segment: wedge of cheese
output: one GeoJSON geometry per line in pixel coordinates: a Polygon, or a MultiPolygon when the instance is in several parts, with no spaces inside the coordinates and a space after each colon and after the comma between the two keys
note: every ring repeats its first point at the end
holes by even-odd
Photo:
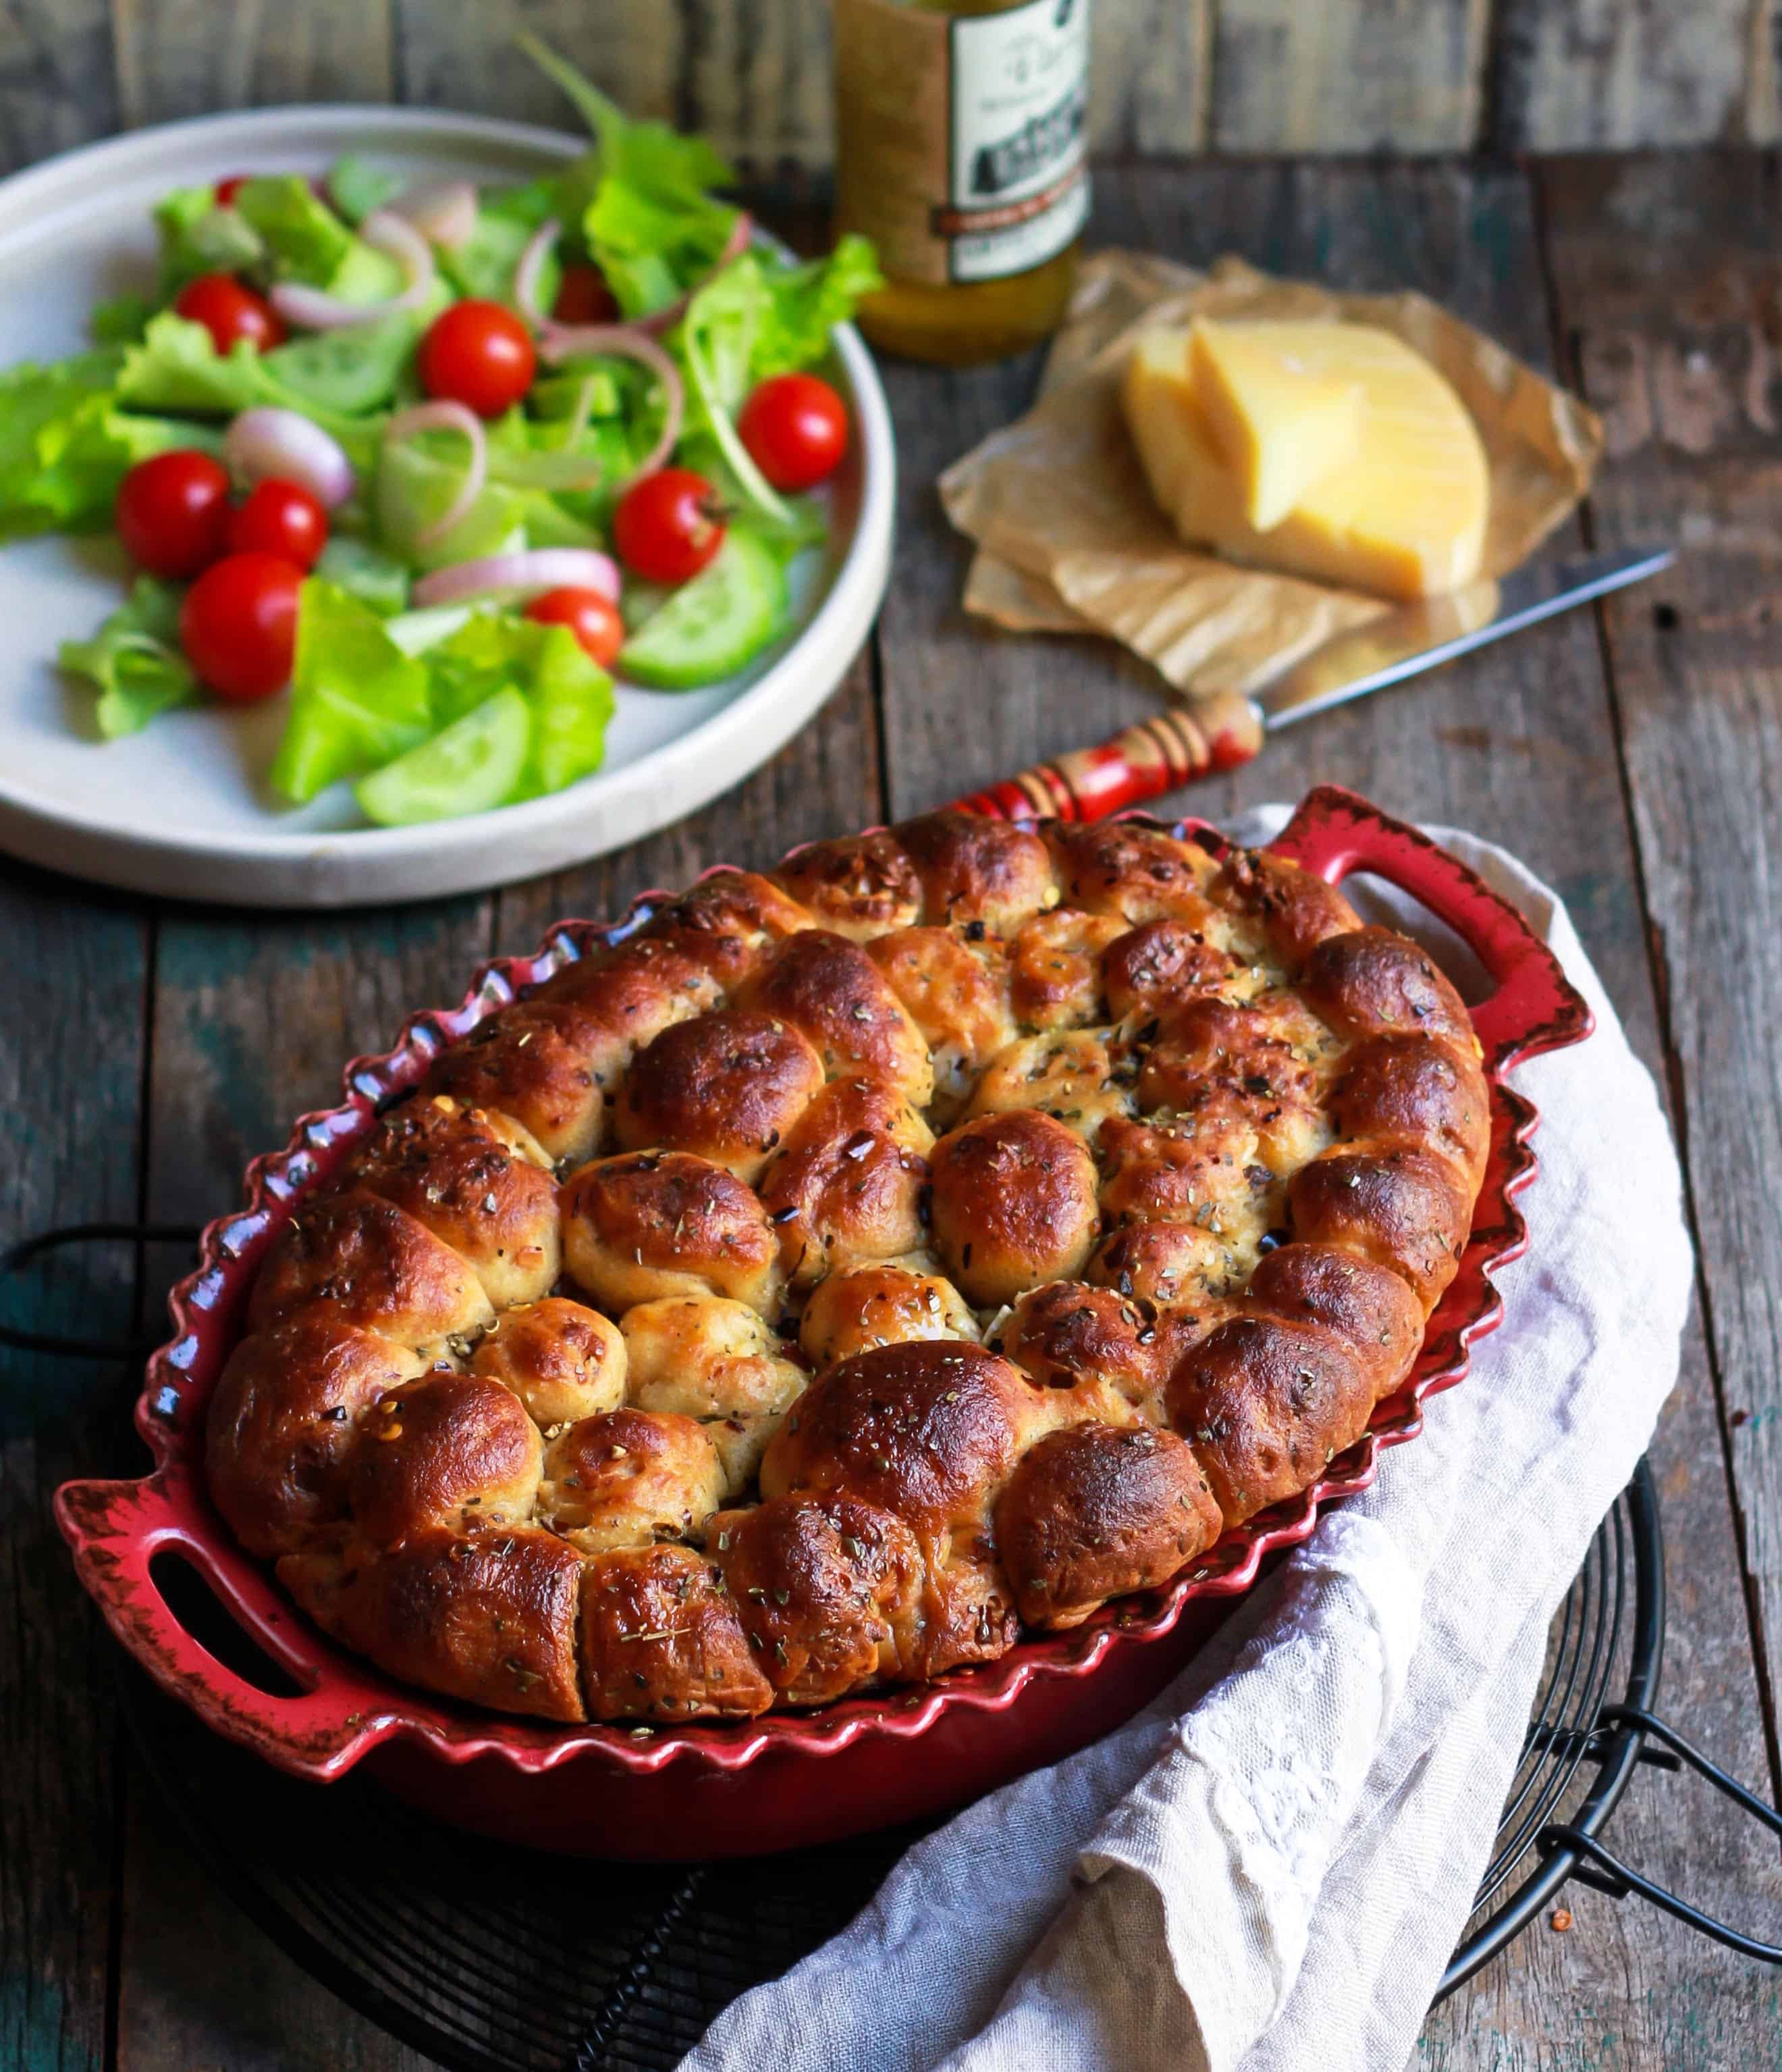
{"type": "Polygon", "coordinates": [[[1186,541],[1209,545],[1222,533],[1248,529],[1243,492],[1214,448],[1197,403],[1189,368],[1190,335],[1187,331],[1160,328],[1140,334],[1127,364],[1123,393],[1124,413],[1155,499],[1186,541]]]}
{"type": "Polygon", "coordinates": [[[1281,323],[1196,321],[1189,334],[1189,380],[1201,420],[1216,450],[1242,491],[1246,522],[1260,532],[1279,524],[1334,469],[1358,455],[1362,386],[1352,374],[1321,364],[1325,355],[1303,351],[1300,334],[1316,327],[1281,323]]]}
{"type": "Polygon", "coordinates": [[[1284,517],[1265,531],[1251,523],[1245,488],[1213,442],[1194,375],[1189,333],[1163,331],[1140,335],[1128,364],[1123,395],[1126,416],[1154,494],[1184,538],[1235,560],[1399,599],[1439,594],[1469,582],[1478,571],[1489,505],[1488,468],[1476,430],[1458,395],[1431,365],[1393,335],[1372,327],[1335,323],[1293,325],[1295,356],[1306,369],[1352,380],[1360,391],[1358,450],[1312,483],[1284,517]]]}

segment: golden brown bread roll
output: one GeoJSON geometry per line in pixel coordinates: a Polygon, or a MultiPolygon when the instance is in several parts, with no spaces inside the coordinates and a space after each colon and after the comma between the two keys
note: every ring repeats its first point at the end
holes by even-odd
{"type": "Polygon", "coordinates": [[[1410,1283],[1427,1314],[1451,1280],[1469,1227],[1473,1195],[1463,1174],[1447,1161],[1424,1151],[1389,1146],[1367,1151],[1339,1145],[1302,1168],[1290,1182],[1288,1198],[1294,1233],[1303,1242],[1337,1244],[1395,1271],[1410,1283]]]}
{"type": "Polygon", "coordinates": [[[1093,915],[1117,916],[1130,927],[1162,919],[1183,921],[1217,939],[1222,931],[1221,915],[1206,894],[1218,868],[1206,851],[1152,828],[1130,821],[1103,821],[1082,826],[1053,825],[1049,835],[1062,884],[1064,902],[1093,915]]]}
{"type": "Polygon", "coordinates": [[[574,1549],[547,1531],[508,1530],[470,1538],[443,1528],[428,1528],[382,1552],[350,1545],[343,1551],[322,1544],[279,1561],[279,1578],[318,1625],[400,1678],[474,1704],[564,1721],[585,1717],[576,1654],[581,1564],[574,1549]]]}
{"type": "Polygon", "coordinates": [[[621,1082],[637,1054],[669,1028],[711,1010],[722,997],[718,983],[704,961],[672,941],[644,935],[565,967],[540,988],[535,999],[539,1011],[551,1016],[560,1028],[599,1100],[580,1111],[585,1118],[573,1140],[547,1144],[559,1163],[576,1162],[607,1147],[612,1136],[613,1104],[621,1082]]]}
{"type": "Polygon", "coordinates": [[[722,1473],[715,1450],[702,1427],[692,1418],[623,1408],[581,1420],[553,1437],[545,1453],[544,1479],[538,1491],[540,1519],[585,1553],[651,1544],[659,1540],[698,1536],[722,1499],[722,1473]]]}
{"type": "Polygon", "coordinates": [[[1090,1423],[1052,1432],[1036,1442],[1022,1457],[998,1501],[996,1517],[998,1544],[1022,1618],[1033,1625],[1058,1628],[1077,1625],[1111,1597],[1163,1584],[1213,1542],[1223,1529],[1223,1518],[1194,1451],[1169,1431],[1090,1423]]]}
{"type": "Polygon", "coordinates": [[[666,1149],[692,1152],[754,1185],[772,1155],[825,1082],[823,1064],[808,1042],[788,1025],[758,1010],[719,1009],[667,1029],[639,1054],[628,1075],[617,1108],[618,1141],[625,1150],[666,1149]]]}
{"type": "Polygon", "coordinates": [[[900,823],[893,832],[915,868],[922,890],[922,917],[930,925],[959,927],[968,935],[979,925],[997,935],[1011,935],[1034,914],[1058,904],[1059,892],[1052,860],[1044,841],[1031,830],[1004,822],[942,811],[900,823]]]}
{"type": "Polygon", "coordinates": [[[620,1314],[639,1301],[681,1293],[713,1293],[744,1301],[765,1314],[774,1314],[782,1288],[778,1242],[759,1197],[728,1170],[684,1152],[631,1153],[596,1161],[573,1174],[562,1189],[565,1266],[570,1278],[611,1314],[620,1314]]]}
{"type": "Polygon", "coordinates": [[[536,1301],[555,1285],[562,1266],[555,1180],[545,1154],[522,1125],[498,1113],[461,1107],[448,1096],[423,1095],[404,1103],[388,1115],[368,1146],[349,1165],[350,1183],[393,1202],[450,1246],[472,1267],[495,1309],[536,1301]]]}
{"type": "Polygon", "coordinates": [[[923,1211],[933,1139],[920,1114],[899,1092],[873,1079],[851,1077],[831,1081],[789,1132],[761,1181],[762,1199],[778,1241],[785,1273],[798,1289],[859,1263],[899,1256],[918,1248],[926,1237],[923,1211]]]}
{"type": "Polygon", "coordinates": [[[1349,1037],[1415,1033],[1447,1038],[1477,1058],[1477,1040],[1460,996],[1424,951],[1406,938],[1386,928],[1367,927],[1327,936],[1309,953],[1300,985],[1307,1002],[1335,1031],[1349,1037]]]}
{"type": "Polygon", "coordinates": [[[1172,1427],[1194,1447],[1227,1525],[1301,1491],[1365,1429],[1375,1397],[1367,1367],[1352,1347],[1316,1325],[1264,1314],[1230,1318],[1191,1346],[1170,1378],[1165,1396],[1172,1427]]]}
{"type": "Polygon", "coordinates": [[[1467,1054],[1453,1045],[1425,1036],[1381,1035],[1361,1042],[1349,1052],[1330,1095],[1331,1116],[1342,1137],[1359,1139],[1398,1139],[1444,1156],[1468,1177],[1470,1194],[1476,1192],[1489,1147],[1490,1115],[1467,1054]]]}
{"type": "Polygon", "coordinates": [[[1226,858],[1213,882],[1214,897],[1231,912],[1254,919],[1288,977],[1297,979],[1313,950],[1327,938],[1356,930],[1359,919],[1347,899],[1321,878],[1265,850],[1235,849],[1226,858]]]}
{"type": "Polygon", "coordinates": [[[346,1515],[347,1466],[357,1441],[360,1415],[396,1384],[423,1371],[425,1363],[413,1351],[341,1322],[331,1308],[319,1305],[240,1341],[230,1357],[207,1406],[206,1461],[211,1495],[238,1540],[253,1552],[266,1556],[297,1550],[321,1527],[346,1515]]]}
{"type": "Polygon", "coordinates": [[[1011,1000],[1015,1015],[1026,1028],[1043,1030],[1080,1026],[1107,1019],[1102,974],[1103,958],[1123,931],[1119,920],[1064,907],[1035,915],[1020,927],[1010,946],[1011,1000]]]}
{"type": "Polygon", "coordinates": [[[663,1544],[604,1552],[589,1563],[581,1597],[581,1651],[589,1713],[597,1719],[749,1717],[768,1708],[775,1694],[748,1646],[735,1605],[717,1565],[685,1546],[663,1544]]]}
{"type": "Polygon", "coordinates": [[[815,917],[764,876],[729,868],[709,872],[682,896],[659,910],[639,931],[640,939],[665,941],[709,974],[720,988],[730,991],[767,958],[777,942],[815,923],[815,917]]]}
{"type": "Polygon", "coordinates": [[[1318,1147],[1322,1036],[1267,1005],[1230,1003],[1205,997],[1169,1013],[1145,1050],[1135,1090],[1140,1107],[1192,1114],[1204,1107],[1209,1090],[1217,1090],[1226,1112],[1240,1112],[1269,1163],[1271,1146],[1279,1145],[1278,1157],[1298,1164],[1318,1147]]]}
{"type": "Polygon", "coordinates": [[[741,1302],[709,1297],[675,1297],[635,1305],[626,1313],[622,1323],[630,1360],[629,1401],[645,1411],[675,1413],[699,1420],[721,1462],[724,1499],[741,1496],[754,1481],[762,1453],[809,1379],[807,1371],[789,1355],[790,1348],[753,1310],[741,1302]]]}
{"type": "Polygon", "coordinates": [[[1423,1315],[1411,1288],[1399,1273],[1337,1248],[1301,1242],[1279,1248],[1261,1260],[1244,1295],[1245,1304],[1288,1318],[1314,1322],[1343,1341],[1368,1369],[1376,1400],[1392,1393],[1409,1371],[1422,1340],[1423,1315]]]}
{"type": "Polygon", "coordinates": [[[811,1384],[769,1448],[760,1473],[763,1497],[807,1492],[850,1494],[892,1511],[909,1527],[925,1548],[946,1548],[953,1536],[971,1539],[983,1529],[992,1498],[1029,1437],[1056,1420],[1043,1397],[1012,1364],[976,1345],[959,1342],[912,1342],[868,1350],[840,1363],[811,1384]]]}
{"type": "Polygon", "coordinates": [[[573,1007],[528,998],[488,1018],[436,1061],[427,1079],[428,1089],[466,1106],[509,1116],[522,1126],[554,1161],[581,1160],[602,1147],[610,1096],[581,1042],[583,1021],[573,1007]]]}
{"type": "Polygon", "coordinates": [[[993,1334],[989,1344],[1043,1388],[1073,1388],[1086,1377],[1111,1384],[1127,1403],[1161,1421],[1161,1392],[1184,1351],[1217,1320],[1217,1314],[1199,1315],[1078,1281],[1058,1281],[1024,1294],[993,1334]]]}
{"type": "Polygon", "coordinates": [[[1110,1016],[1117,1020],[1139,1022],[1179,1005],[1196,995],[1230,985],[1238,972],[1234,960],[1186,921],[1160,919],[1118,933],[1107,944],[1102,957],[1102,985],[1110,1016]]]}
{"type": "Polygon", "coordinates": [[[800,1321],[800,1344],[819,1371],[874,1346],[951,1338],[975,1341],[980,1336],[975,1317],[953,1284],[943,1276],[905,1260],[859,1265],[828,1274],[811,1289],[800,1321]]]}
{"type": "Polygon", "coordinates": [[[268,1248],[238,1346],[209,1405],[207,1474],[222,1515],[326,1629],[399,1675],[458,1697],[550,1718],[735,1719],[995,1659],[1029,1627],[1067,1626],[1192,1564],[1219,1531],[1306,1489],[1414,1371],[1428,1314],[1456,1269],[1491,1145],[1488,1092],[1466,1009],[1422,949],[1388,930],[1363,927],[1340,893],[1267,852],[1226,857],[1143,823],[1026,828],[945,812],[799,853],[771,877],[725,870],[655,905],[436,1057],[421,1092],[394,1106],[268,1248]]]}
{"type": "Polygon", "coordinates": [[[1055,1119],[1088,1144],[1094,1144],[1109,1120],[1131,1117],[1135,1106],[1132,1087],[1136,1075],[1132,1059],[1094,1030],[1059,1028],[1017,1041],[1000,1053],[982,1073],[967,1109],[967,1118],[1033,1109],[1055,1119]]]}
{"type": "Polygon", "coordinates": [[[1019,1633],[1019,1618],[1012,1591],[994,1548],[993,1532],[987,1525],[974,1535],[966,1551],[929,1572],[919,1654],[913,1667],[918,1676],[928,1679],[962,1664],[994,1659],[1012,1645],[1019,1633]]]}
{"type": "Polygon", "coordinates": [[[811,929],[787,939],[739,990],[737,1002],[789,1024],[811,1043],[829,1076],[870,1076],[897,1090],[918,1108],[926,1104],[933,1092],[933,1069],[921,1033],[866,951],[831,931],[811,929]]]}
{"type": "Polygon", "coordinates": [[[538,1491],[544,1449],[538,1429],[511,1392],[481,1376],[436,1371],[388,1390],[365,1416],[350,1481],[351,1509],[359,1531],[375,1545],[388,1545],[428,1527],[481,1527],[511,1525],[529,1518],[538,1491]]]}
{"type": "Polygon", "coordinates": [[[854,837],[811,843],[790,853],[775,874],[781,888],[814,915],[819,927],[860,944],[917,921],[922,911],[923,892],[914,865],[891,832],[881,828],[854,837]]]}
{"type": "Polygon", "coordinates": [[[1222,1230],[1216,1231],[1194,1222],[1153,1221],[1131,1223],[1111,1231],[1098,1245],[1083,1270],[1086,1281],[1164,1305],[1190,1305],[1197,1310],[1205,1307],[1216,1289],[1223,1289],[1231,1277],[1235,1257],[1222,1230]]]}
{"type": "Polygon", "coordinates": [[[628,1399],[634,1407],[703,1419],[782,1411],[803,1388],[808,1378],[803,1369],[787,1357],[786,1344],[748,1305],[712,1297],[673,1297],[634,1305],[620,1320],[629,1358],[628,1399]]]}
{"type": "Polygon", "coordinates": [[[784,1497],[713,1519],[707,1545],[723,1574],[757,1665],[786,1703],[818,1705],[881,1676],[896,1681],[919,1654],[924,1564],[909,1528],[889,1511],[844,1495],[813,1498],[784,1497]]]}
{"type": "Polygon", "coordinates": [[[1190,1223],[1203,1234],[1206,1259],[1218,1261],[1226,1278],[1240,1271],[1239,1251],[1254,1244],[1265,1227],[1273,1173],[1258,1162],[1255,1134],[1240,1099],[1216,1092],[1190,1113],[1156,1122],[1113,1120],[1103,1129],[1098,1145],[1101,1207],[1107,1219],[1115,1225],[1155,1222],[1190,1223]]]}
{"type": "Polygon", "coordinates": [[[1006,950],[998,939],[987,934],[974,941],[951,929],[906,926],[881,936],[868,946],[870,953],[929,1046],[934,1081],[932,1108],[937,1119],[949,1119],[964,1106],[987,1060],[1014,1040],[1017,1033],[1011,1005],[1006,950]]]}
{"type": "Polygon", "coordinates": [[[429,1355],[467,1341],[493,1318],[493,1307],[471,1267],[449,1246],[396,1206],[376,1194],[351,1190],[305,1200],[275,1240],[256,1281],[248,1309],[249,1330],[261,1330],[302,1310],[326,1307],[341,1321],[429,1355]]]}
{"type": "Polygon", "coordinates": [[[1094,1166],[1082,1141],[1064,1124],[1030,1109],[979,1116],[938,1141],[933,1154],[932,1223],[934,1244],[948,1270],[970,1301],[986,1308],[1012,1301],[1025,1289],[1045,1280],[1074,1277],[1086,1261],[1099,1227],[1094,1166]]]}
{"type": "Polygon", "coordinates": [[[598,1312],[565,1298],[552,1297],[505,1311],[477,1346],[470,1371],[510,1388],[536,1423],[546,1429],[619,1406],[624,1400],[626,1379],[626,1344],[619,1326],[598,1312]]]}

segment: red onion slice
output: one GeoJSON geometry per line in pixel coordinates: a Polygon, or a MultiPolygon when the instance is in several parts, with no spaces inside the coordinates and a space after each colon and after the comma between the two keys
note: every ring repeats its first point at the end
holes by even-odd
{"type": "Polygon", "coordinates": [[[309,491],[327,508],[335,508],[351,496],[355,485],[355,471],[345,451],[331,434],[296,410],[274,406],[257,406],[236,416],[224,435],[223,458],[234,479],[248,486],[270,477],[295,482],[309,491]]]}
{"type": "Polygon", "coordinates": [[[475,232],[478,213],[477,189],[470,181],[458,179],[435,183],[404,194],[390,205],[390,212],[408,222],[431,244],[447,251],[457,251],[475,232]]]}
{"type": "Polygon", "coordinates": [[[663,385],[665,398],[664,422],[654,447],[634,472],[633,479],[655,471],[671,452],[679,436],[684,410],[684,385],[678,367],[656,339],[628,325],[552,326],[540,335],[540,352],[553,366],[579,354],[609,355],[631,359],[646,366],[663,385]]]}
{"type": "Polygon", "coordinates": [[[395,258],[404,270],[407,286],[396,297],[371,303],[351,303],[319,289],[294,282],[280,282],[273,286],[269,299],[281,317],[297,327],[314,331],[350,327],[422,306],[432,287],[436,273],[431,248],[414,226],[389,209],[378,209],[367,216],[358,232],[366,243],[395,258]]]}
{"type": "Polygon", "coordinates": [[[465,478],[444,514],[415,536],[415,545],[424,547],[448,534],[472,509],[487,483],[488,457],[487,434],[482,420],[462,403],[441,398],[396,413],[384,430],[385,442],[400,442],[416,433],[429,430],[456,430],[466,437],[469,447],[465,478]]]}
{"type": "Polygon", "coordinates": [[[517,265],[513,283],[514,302],[520,314],[536,328],[548,327],[552,320],[538,305],[537,294],[544,265],[561,230],[558,220],[552,217],[540,225],[525,245],[517,265]]]}
{"type": "Polygon", "coordinates": [[[564,586],[593,589],[616,602],[620,593],[620,572],[611,557],[597,550],[571,548],[546,548],[499,554],[456,564],[430,573],[416,582],[411,596],[415,606],[426,608],[497,594],[530,594],[564,586]]]}

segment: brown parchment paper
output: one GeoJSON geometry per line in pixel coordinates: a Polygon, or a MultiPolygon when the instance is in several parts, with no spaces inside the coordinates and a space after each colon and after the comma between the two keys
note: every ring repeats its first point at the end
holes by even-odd
{"type": "Polygon", "coordinates": [[[1349,320],[1390,329],[1429,359],[1454,386],[1476,421],[1489,465],[1492,500],[1480,575],[1497,578],[1523,561],[1586,493],[1603,449],[1601,422],[1587,407],[1456,317],[1419,294],[1349,294],[1268,276],[1230,257],[1205,273],[1146,253],[1109,249],[1085,261],[1069,318],[1055,340],[1034,409],[985,440],[942,474],[940,491],[951,521],[979,544],[963,598],[967,609],[1010,630],[1111,634],[1154,664],[1179,699],[1251,690],[1330,637],[1394,608],[1376,597],[1235,565],[1183,545],[1154,501],[1120,411],[1119,380],[1135,330],[1156,322],[1185,325],[1194,314],[1349,320]]]}

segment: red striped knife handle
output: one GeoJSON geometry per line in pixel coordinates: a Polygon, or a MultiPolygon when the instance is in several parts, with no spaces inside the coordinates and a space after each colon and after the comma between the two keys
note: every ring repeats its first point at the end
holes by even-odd
{"type": "Polygon", "coordinates": [[[1234,693],[1199,701],[1193,713],[1171,708],[1131,726],[1100,745],[1072,751],[953,803],[955,808],[1013,820],[1049,816],[1070,821],[1091,821],[1162,795],[1194,779],[1243,763],[1256,754],[1263,736],[1259,717],[1248,700],[1234,693]]]}

